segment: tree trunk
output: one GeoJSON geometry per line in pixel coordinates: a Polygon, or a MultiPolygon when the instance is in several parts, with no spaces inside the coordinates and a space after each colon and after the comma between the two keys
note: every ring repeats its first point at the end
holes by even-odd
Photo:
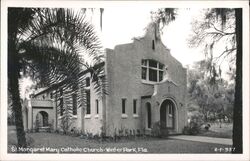
{"type": "Polygon", "coordinates": [[[20,96],[19,87],[19,81],[18,83],[19,75],[19,71],[20,69],[18,55],[16,49],[14,36],[8,32],[8,79],[9,85],[8,83],[8,88],[11,95],[12,103],[12,107],[15,118],[16,132],[18,144],[18,147],[27,147],[27,144],[24,130],[22,114],[22,108],[20,96]]]}
{"type": "Polygon", "coordinates": [[[15,118],[16,131],[18,144],[18,147],[26,147],[27,145],[26,140],[23,123],[22,112],[22,108],[20,100],[19,86],[18,81],[18,76],[16,73],[15,75],[11,75],[13,76],[9,79],[9,85],[10,93],[12,98],[13,106],[13,110],[15,118]]]}
{"type": "Polygon", "coordinates": [[[242,145],[243,142],[242,137],[242,9],[238,8],[236,10],[235,8],[236,26],[235,30],[236,32],[237,49],[236,58],[236,77],[235,84],[236,82],[235,89],[235,98],[233,114],[233,147],[235,148],[233,152],[234,153],[242,153],[243,150],[242,145]]]}

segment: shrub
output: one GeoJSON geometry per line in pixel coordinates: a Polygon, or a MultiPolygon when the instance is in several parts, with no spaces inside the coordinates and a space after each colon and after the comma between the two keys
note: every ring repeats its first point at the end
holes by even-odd
{"type": "Polygon", "coordinates": [[[123,136],[123,132],[124,130],[123,129],[119,129],[118,131],[118,135],[121,136],[123,136]]]}
{"type": "Polygon", "coordinates": [[[200,131],[200,125],[195,122],[192,121],[192,123],[191,121],[189,125],[184,127],[183,132],[183,134],[192,135],[197,135],[200,131]]]}
{"type": "Polygon", "coordinates": [[[36,119],[34,128],[35,132],[39,132],[40,123],[39,119],[36,119]]]}
{"type": "MultiPolygon", "coordinates": [[[[104,127],[102,125],[101,129],[101,133],[100,136],[102,139],[106,138],[106,132],[104,127]]],[[[116,129],[115,128],[115,130],[116,130],[116,129]]]]}
{"type": "Polygon", "coordinates": [[[90,139],[94,138],[93,137],[93,134],[90,132],[85,133],[87,134],[87,138],[90,139]]]}
{"type": "Polygon", "coordinates": [[[93,134],[93,139],[98,140],[100,139],[100,135],[96,134],[94,136],[93,134]]]}
{"type": "Polygon", "coordinates": [[[81,135],[81,131],[80,131],[75,127],[74,127],[69,131],[72,133],[69,133],[73,136],[76,136],[77,137],[81,135]]]}
{"type": "Polygon", "coordinates": [[[125,136],[128,137],[129,135],[128,129],[125,129],[125,136]]]}
{"type": "Polygon", "coordinates": [[[135,130],[138,132],[136,132],[137,136],[140,136],[141,134],[140,129],[135,130]]]}
{"type": "Polygon", "coordinates": [[[145,126],[142,130],[142,134],[141,134],[144,138],[146,134],[146,130],[145,126]]]}
{"type": "Polygon", "coordinates": [[[161,124],[159,120],[157,123],[156,121],[153,125],[152,130],[151,134],[152,132],[152,136],[161,138],[162,137],[168,137],[168,135],[169,133],[167,128],[161,128],[161,124]]]}
{"type": "Polygon", "coordinates": [[[60,126],[63,131],[63,134],[67,134],[67,132],[68,132],[70,127],[72,123],[69,117],[70,116],[64,115],[62,116],[64,117],[62,117],[60,126]]]}
{"type": "Polygon", "coordinates": [[[85,134],[81,134],[80,137],[82,139],[86,139],[87,137],[87,135],[85,134]]]}
{"type": "Polygon", "coordinates": [[[159,137],[161,137],[161,133],[160,122],[159,121],[153,124],[151,134],[152,132],[152,136],[159,137]]]}
{"type": "Polygon", "coordinates": [[[211,126],[210,124],[206,124],[204,128],[206,128],[204,129],[208,131],[211,126]]]}

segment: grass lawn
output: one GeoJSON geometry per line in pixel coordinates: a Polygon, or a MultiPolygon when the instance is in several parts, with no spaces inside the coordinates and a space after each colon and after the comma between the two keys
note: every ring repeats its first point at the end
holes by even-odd
{"type": "Polygon", "coordinates": [[[204,136],[216,137],[221,138],[232,138],[232,127],[233,129],[232,123],[223,123],[222,122],[221,127],[219,123],[210,123],[211,126],[209,130],[207,131],[203,129],[202,129],[200,134],[197,135],[204,136]]]}
{"type": "MultiPolygon", "coordinates": [[[[77,149],[82,149],[89,150],[101,149],[105,151],[102,153],[107,153],[108,148],[116,149],[116,151],[109,151],[109,153],[221,153],[224,151],[215,151],[216,147],[217,149],[221,148],[225,151],[225,148],[230,148],[230,146],[225,145],[205,143],[189,141],[169,139],[151,138],[139,138],[135,140],[120,140],[117,142],[107,142],[109,141],[102,142],[95,140],[81,139],[80,137],[76,137],[64,135],[53,133],[30,133],[26,135],[26,136],[31,148],[53,148],[61,150],[66,148],[77,149]],[[137,149],[134,152],[133,149],[137,149]],[[128,150],[132,149],[132,151],[128,150]]],[[[16,145],[16,136],[14,132],[9,131],[8,136],[8,152],[11,152],[12,145],[16,145]]],[[[82,153],[93,153],[92,152],[83,151],[79,152],[82,153]]],[[[75,151],[70,150],[72,154],[75,151]]],[[[44,152],[43,150],[39,152],[44,152]]],[[[48,151],[45,152],[48,153],[48,151]]],[[[62,153],[62,151],[59,152],[62,153]]]]}

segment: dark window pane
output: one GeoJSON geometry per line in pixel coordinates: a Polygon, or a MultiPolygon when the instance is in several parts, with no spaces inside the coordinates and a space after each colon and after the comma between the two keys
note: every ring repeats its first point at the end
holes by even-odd
{"type": "Polygon", "coordinates": [[[163,71],[159,71],[159,81],[162,81],[163,79],[163,71]]]}
{"type": "Polygon", "coordinates": [[[63,109],[64,104],[63,99],[63,91],[64,90],[60,89],[60,100],[59,98],[60,102],[59,100],[60,112],[60,116],[63,116],[64,108],[63,109]]]}
{"type": "Polygon", "coordinates": [[[64,95],[63,94],[63,90],[61,88],[60,90],[60,96],[64,95]]]}
{"type": "Polygon", "coordinates": [[[141,63],[141,65],[146,66],[147,66],[147,60],[142,60],[141,63]]]}
{"type": "Polygon", "coordinates": [[[76,115],[77,113],[77,94],[75,93],[73,94],[72,95],[72,99],[73,111],[73,115],[76,115]]]}
{"type": "Polygon", "coordinates": [[[133,100],[133,113],[136,114],[136,109],[137,111],[136,107],[137,109],[136,103],[137,105],[137,100],[133,100]]]}
{"type": "Polygon", "coordinates": [[[149,69],[149,81],[152,81],[157,82],[157,70],[151,69],[149,69]]]}
{"type": "Polygon", "coordinates": [[[60,116],[63,116],[64,109],[63,108],[63,97],[61,97],[60,100],[60,116]]]}
{"type": "Polygon", "coordinates": [[[160,63],[159,64],[159,69],[163,69],[164,65],[160,63]]]}
{"type": "Polygon", "coordinates": [[[100,113],[99,112],[99,102],[96,98],[96,114],[100,113]]]}
{"type": "Polygon", "coordinates": [[[153,39],[152,42],[152,49],[155,50],[155,43],[153,39]]]}
{"type": "Polygon", "coordinates": [[[173,115],[173,107],[172,103],[170,104],[169,105],[169,114],[172,115],[173,115]]]}
{"type": "Polygon", "coordinates": [[[147,70],[147,68],[142,67],[142,74],[141,72],[142,76],[141,74],[142,78],[142,79],[146,80],[147,70]]]}
{"type": "Polygon", "coordinates": [[[152,67],[157,68],[157,62],[153,60],[149,60],[149,67],[152,67]]]}
{"type": "Polygon", "coordinates": [[[122,99],[122,114],[125,114],[127,112],[125,111],[126,105],[126,99],[122,99]]]}
{"type": "Polygon", "coordinates": [[[148,128],[151,128],[151,106],[148,102],[147,104],[147,120],[148,128]]]}
{"type": "Polygon", "coordinates": [[[86,107],[87,105],[86,110],[86,114],[90,114],[91,112],[90,99],[90,92],[88,89],[86,92],[86,107]]]}
{"type": "Polygon", "coordinates": [[[168,106],[167,104],[168,108],[168,112],[169,116],[168,115],[169,121],[168,119],[169,122],[167,126],[169,128],[174,128],[175,124],[175,117],[174,104],[172,102],[168,102],[168,106]]]}
{"type": "Polygon", "coordinates": [[[90,85],[90,78],[88,76],[86,79],[86,87],[89,87],[90,85]]]}

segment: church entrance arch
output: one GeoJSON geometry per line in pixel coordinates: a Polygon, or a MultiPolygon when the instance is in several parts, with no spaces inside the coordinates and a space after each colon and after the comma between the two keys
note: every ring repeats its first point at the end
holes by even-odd
{"type": "Polygon", "coordinates": [[[37,123],[39,127],[45,127],[49,125],[48,119],[49,117],[48,118],[48,113],[44,111],[41,111],[37,113],[36,118],[36,125],[37,123]]]}
{"type": "Polygon", "coordinates": [[[177,121],[177,108],[173,100],[169,99],[165,99],[167,100],[164,100],[160,107],[160,125],[161,129],[176,129],[177,121]]]}

